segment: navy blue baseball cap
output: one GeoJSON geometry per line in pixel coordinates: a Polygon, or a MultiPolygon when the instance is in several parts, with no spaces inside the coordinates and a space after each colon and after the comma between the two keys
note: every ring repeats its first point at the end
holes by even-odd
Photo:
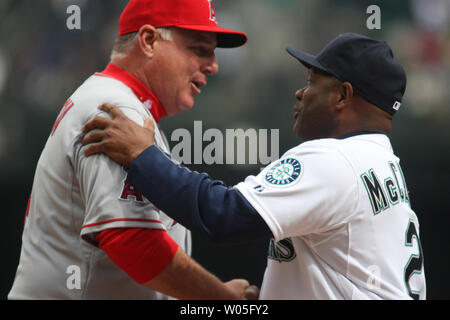
{"type": "Polygon", "coordinates": [[[340,35],[325,46],[317,56],[312,55],[289,47],[286,48],[287,52],[298,60],[309,69],[313,67],[333,75],[342,82],[350,82],[355,92],[372,104],[392,115],[400,108],[402,99],[406,88],[407,77],[402,65],[394,59],[392,50],[386,42],[382,41],[378,41],[365,36],[353,33],[347,33],[340,35]]]}

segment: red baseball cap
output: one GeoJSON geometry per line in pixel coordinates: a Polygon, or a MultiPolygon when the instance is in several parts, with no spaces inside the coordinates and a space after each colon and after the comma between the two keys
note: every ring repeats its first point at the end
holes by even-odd
{"type": "Polygon", "coordinates": [[[119,36],[138,31],[142,25],[149,24],[155,27],[168,27],[172,26],[184,29],[212,32],[217,33],[217,47],[228,48],[237,47],[245,44],[248,38],[246,34],[238,31],[222,28],[218,26],[214,8],[212,0],[130,0],[127,6],[122,13],[119,20],[119,36]]]}

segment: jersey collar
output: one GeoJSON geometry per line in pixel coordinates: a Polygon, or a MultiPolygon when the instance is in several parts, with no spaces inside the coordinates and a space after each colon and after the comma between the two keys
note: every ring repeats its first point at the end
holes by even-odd
{"type": "Polygon", "coordinates": [[[109,63],[104,71],[94,74],[98,76],[103,76],[110,77],[122,82],[131,89],[136,96],[144,105],[151,113],[157,124],[161,118],[167,115],[166,111],[160,102],[154,94],[136,77],[115,65],[111,63],[109,63]]]}
{"type": "Polygon", "coordinates": [[[393,153],[393,149],[389,138],[386,134],[379,132],[367,131],[363,131],[365,132],[357,132],[344,136],[340,138],[341,140],[349,138],[351,139],[355,139],[369,141],[375,143],[388,150],[393,153]]]}
{"type": "Polygon", "coordinates": [[[380,132],[370,131],[358,131],[356,132],[352,132],[354,133],[347,134],[338,138],[338,139],[342,140],[343,139],[360,135],[371,134],[384,134],[380,132]]]}

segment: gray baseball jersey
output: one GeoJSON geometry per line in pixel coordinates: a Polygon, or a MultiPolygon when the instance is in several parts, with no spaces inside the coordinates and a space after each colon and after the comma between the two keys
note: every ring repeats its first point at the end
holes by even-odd
{"type": "MultiPolygon", "coordinates": [[[[8,299],[165,299],[170,298],[138,284],[111,261],[105,252],[96,247],[95,234],[109,228],[128,227],[149,228],[166,230],[184,251],[190,254],[191,241],[189,231],[164,214],[126,182],[126,170],[104,155],[85,157],[81,143],[82,135],[81,128],[88,121],[100,113],[98,105],[108,102],[118,105],[129,118],[142,125],[145,119],[151,116],[149,109],[159,102],[137,79],[116,67],[110,65],[107,69],[114,71],[107,74],[95,74],[79,87],[65,104],[58,117],[38,162],[35,174],[27,217],[24,228],[20,260],[13,286],[9,294],[8,299]]],[[[160,148],[168,152],[168,145],[162,133],[156,130],[155,141],[160,148]]]]}

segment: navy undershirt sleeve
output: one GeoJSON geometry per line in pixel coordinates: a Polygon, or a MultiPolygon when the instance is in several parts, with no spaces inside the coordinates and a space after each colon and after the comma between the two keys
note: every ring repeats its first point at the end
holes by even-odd
{"type": "Polygon", "coordinates": [[[151,146],[141,153],[133,162],[128,171],[127,181],[145,196],[156,206],[176,221],[194,232],[203,232],[211,239],[218,242],[239,243],[255,240],[269,239],[273,236],[267,225],[255,209],[237,189],[228,187],[221,181],[211,180],[207,174],[194,172],[174,162],[156,146],[151,146]]]}

